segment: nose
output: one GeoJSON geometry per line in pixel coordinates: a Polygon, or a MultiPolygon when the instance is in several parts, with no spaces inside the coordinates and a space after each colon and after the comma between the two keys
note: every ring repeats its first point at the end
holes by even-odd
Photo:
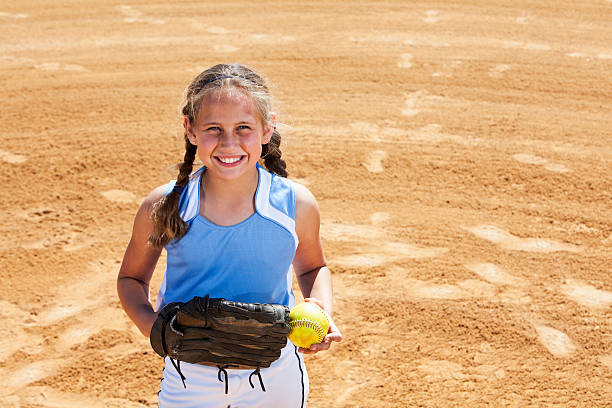
{"type": "Polygon", "coordinates": [[[220,144],[222,147],[226,147],[235,145],[237,142],[237,135],[236,135],[230,130],[228,131],[224,131],[221,136],[220,140],[220,144]]]}

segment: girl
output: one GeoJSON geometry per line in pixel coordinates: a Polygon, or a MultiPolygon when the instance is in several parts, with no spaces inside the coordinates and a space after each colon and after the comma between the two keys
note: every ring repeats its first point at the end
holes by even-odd
{"type": "MultiPolygon", "coordinates": [[[[315,198],[305,187],[286,179],[287,173],[279,148],[281,138],[276,128],[276,116],[272,111],[269,90],[262,77],[245,66],[237,64],[220,64],[200,73],[185,90],[183,109],[186,151],[176,181],[156,189],[144,200],[136,215],[131,239],[126,250],[117,283],[118,292],[123,308],[144,335],[148,337],[158,312],[170,302],[185,302],[196,296],[222,297],[230,300],[253,303],[277,303],[292,307],[295,301],[292,289],[292,264],[300,288],[306,300],[317,302],[332,317],[332,284],[319,237],[320,214],[315,198]],[[167,266],[154,309],[149,300],[149,282],[163,247],[167,252],[167,266]],[[191,174],[196,153],[203,164],[202,168],[191,174]]],[[[183,362],[181,367],[186,383],[186,388],[167,357],[159,397],[159,407],[304,407],[308,393],[308,380],[301,353],[310,354],[329,349],[332,341],[341,341],[342,335],[332,321],[324,342],[300,350],[289,341],[276,362],[260,371],[267,390],[252,389],[247,380],[250,372],[246,370],[227,369],[227,395],[217,368],[183,362]]]]}

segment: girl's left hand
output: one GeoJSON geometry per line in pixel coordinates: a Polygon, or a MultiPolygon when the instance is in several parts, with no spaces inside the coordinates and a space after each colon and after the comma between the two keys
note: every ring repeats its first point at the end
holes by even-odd
{"type": "MultiPolygon", "coordinates": [[[[329,324],[328,332],[321,343],[314,344],[309,347],[311,348],[304,348],[300,347],[298,351],[305,354],[314,354],[320,351],[327,350],[331,347],[331,343],[335,341],[338,342],[342,341],[342,335],[339,330],[336,326],[332,318],[328,314],[329,324]]],[[[322,302],[315,298],[306,298],[304,302],[312,302],[323,308],[322,302]]]]}

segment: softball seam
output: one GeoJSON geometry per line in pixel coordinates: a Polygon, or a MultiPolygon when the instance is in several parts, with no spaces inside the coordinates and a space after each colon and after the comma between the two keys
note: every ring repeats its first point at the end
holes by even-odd
{"type": "Polygon", "coordinates": [[[319,343],[324,339],[325,335],[323,328],[317,323],[310,320],[304,319],[295,320],[290,323],[291,329],[298,328],[308,328],[314,331],[318,336],[318,341],[319,343]]]}

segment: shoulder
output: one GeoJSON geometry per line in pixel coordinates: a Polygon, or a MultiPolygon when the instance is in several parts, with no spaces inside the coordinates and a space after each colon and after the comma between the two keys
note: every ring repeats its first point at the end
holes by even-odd
{"type": "Polygon", "coordinates": [[[308,188],[303,185],[296,182],[292,182],[295,194],[296,208],[296,214],[295,218],[296,222],[296,229],[306,226],[318,225],[320,220],[320,210],[316,198],[308,188]]]}
{"type": "Polygon", "coordinates": [[[151,191],[144,199],[141,204],[141,209],[147,209],[150,211],[155,204],[164,197],[167,193],[168,188],[168,184],[166,184],[158,187],[151,191]]]}
{"type": "Polygon", "coordinates": [[[168,188],[168,184],[157,187],[153,190],[145,197],[140,206],[136,215],[135,226],[142,225],[143,224],[147,225],[152,224],[151,215],[154,205],[160,201],[166,194],[168,188]]]}
{"type": "Polygon", "coordinates": [[[305,186],[301,184],[294,181],[291,181],[295,193],[296,201],[296,206],[304,207],[308,207],[317,206],[317,202],[315,197],[311,191],[305,186]]]}
{"type": "Polygon", "coordinates": [[[157,188],[150,192],[142,202],[135,216],[133,225],[132,234],[128,248],[131,257],[136,257],[149,252],[153,254],[159,252],[158,248],[154,248],[148,244],[149,238],[153,230],[153,223],[152,214],[154,206],[164,195],[167,187],[167,185],[165,185],[157,188]]]}

